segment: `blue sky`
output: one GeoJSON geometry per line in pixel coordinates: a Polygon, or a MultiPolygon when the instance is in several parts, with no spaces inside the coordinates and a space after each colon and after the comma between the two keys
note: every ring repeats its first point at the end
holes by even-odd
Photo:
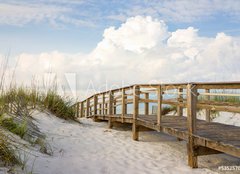
{"type": "Polygon", "coordinates": [[[199,35],[209,37],[214,37],[219,32],[224,32],[230,36],[240,36],[240,1],[224,0],[208,1],[204,0],[200,1],[179,1],[173,0],[167,1],[163,0],[153,1],[146,0],[142,1],[138,0],[129,1],[125,0],[121,1],[115,0],[50,0],[27,0],[23,1],[19,0],[0,0],[0,52],[4,54],[11,50],[11,54],[17,54],[22,52],[35,53],[47,52],[54,50],[70,53],[84,52],[85,53],[89,52],[96,47],[97,43],[101,41],[104,29],[112,26],[119,27],[128,17],[132,17],[137,15],[150,16],[165,21],[168,26],[169,31],[174,31],[181,28],[186,28],[190,26],[199,29],[199,35]]]}
{"type": "Polygon", "coordinates": [[[238,81],[240,77],[240,0],[234,0],[120,0],[12,0],[0,0],[0,66],[4,59],[5,55],[10,55],[9,74],[15,73],[17,81],[21,84],[31,83],[33,76],[41,79],[47,73],[52,72],[58,76],[61,85],[72,86],[84,94],[90,85],[101,89],[106,86],[110,88],[140,83],[146,83],[204,81],[238,81]],[[71,84],[67,84],[65,74],[73,74],[71,84]]]}

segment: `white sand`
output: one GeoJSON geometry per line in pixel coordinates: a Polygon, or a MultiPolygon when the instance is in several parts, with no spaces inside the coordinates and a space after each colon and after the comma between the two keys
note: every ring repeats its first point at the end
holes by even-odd
{"type": "MultiPolygon", "coordinates": [[[[187,166],[186,147],[184,142],[179,142],[174,138],[168,137],[155,132],[150,132],[140,133],[140,142],[133,141],[131,138],[131,131],[127,129],[110,130],[106,128],[107,124],[102,122],[98,123],[85,119],[81,119],[82,124],[68,122],[51,115],[52,116],[42,113],[36,114],[36,117],[41,131],[45,133],[54,151],[54,155],[50,156],[39,154],[34,163],[34,173],[51,174],[76,174],[80,173],[87,174],[131,174],[154,173],[158,174],[163,173],[200,173],[215,173],[212,171],[204,168],[191,170],[191,168],[187,166]]],[[[28,162],[28,167],[31,168],[31,161],[28,162]]]]}
{"type": "MultiPolygon", "coordinates": [[[[131,126],[127,127],[114,127],[114,129],[107,129],[107,122],[102,122],[96,123],[89,119],[81,119],[82,124],[66,121],[58,118],[51,114],[35,112],[36,123],[42,132],[46,134],[47,141],[51,144],[53,151],[53,156],[44,155],[35,148],[28,147],[31,154],[26,155],[27,163],[27,170],[31,171],[33,166],[33,173],[46,174],[119,174],[142,174],[144,173],[149,174],[153,173],[160,174],[176,173],[180,174],[195,173],[226,173],[223,171],[219,171],[218,166],[234,165],[239,166],[240,162],[238,158],[231,157],[225,154],[211,155],[199,157],[199,169],[191,169],[187,164],[186,142],[182,141],[177,141],[176,138],[154,131],[140,133],[140,141],[133,141],[131,138],[131,126]]],[[[220,115],[217,119],[223,122],[231,122],[240,117],[224,116],[220,115]]],[[[7,169],[1,167],[0,173],[6,173],[7,169]]],[[[232,172],[229,173],[238,173],[238,171],[232,172]]]]}

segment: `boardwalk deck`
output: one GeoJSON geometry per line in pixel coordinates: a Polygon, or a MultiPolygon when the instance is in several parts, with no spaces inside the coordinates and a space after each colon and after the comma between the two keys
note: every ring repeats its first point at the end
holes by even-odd
{"type": "MultiPolygon", "coordinates": [[[[194,137],[196,140],[198,145],[203,147],[212,148],[221,152],[227,153],[232,155],[238,157],[240,156],[240,127],[229,125],[222,124],[214,122],[208,122],[201,120],[197,120],[198,124],[197,125],[197,131],[194,137]]],[[[157,126],[157,119],[156,115],[139,115],[137,121],[139,126],[147,127],[154,130],[163,132],[165,133],[187,141],[189,136],[188,132],[187,123],[187,118],[182,116],[162,116],[162,122],[161,127],[157,126]]],[[[95,118],[99,120],[109,120],[110,116],[112,119],[110,120],[113,122],[132,123],[132,119],[131,115],[126,115],[124,121],[122,121],[121,115],[113,115],[111,116],[106,115],[104,116],[96,115],[95,118]]]]}
{"type": "Polygon", "coordinates": [[[97,120],[103,120],[108,121],[109,128],[112,128],[114,122],[128,123],[132,124],[133,138],[134,140],[138,140],[140,128],[146,128],[162,132],[183,140],[187,141],[188,157],[188,165],[195,169],[198,165],[197,160],[197,156],[214,154],[219,153],[225,153],[236,157],[240,157],[240,127],[213,122],[212,123],[210,117],[211,111],[223,111],[240,113],[240,103],[224,101],[212,101],[210,96],[227,96],[240,97],[239,93],[234,94],[224,93],[216,93],[211,92],[212,89],[223,90],[229,89],[238,90],[240,89],[240,82],[229,83],[207,83],[183,84],[137,85],[104,92],[102,93],[96,94],[81,102],[76,104],[77,110],[77,116],[81,117],[85,116],[97,120]],[[177,109],[177,116],[170,116],[163,115],[163,104],[174,105],[177,109]],[[197,109],[202,109],[206,110],[206,120],[200,120],[196,118],[197,113],[197,109]],[[157,114],[155,115],[149,114],[149,103],[156,103],[157,107],[157,114]],[[176,98],[169,99],[165,99],[163,95],[170,94],[176,94],[176,98]],[[144,103],[144,114],[140,114],[140,103],[144,103]],[[150,94],[155,93],[157,97],[156,99],[150,99],[150,94]],[[184,106],[187,110],[187,116],[182,116],[184,106]],[[131,113],[128,112],[128,105],[131,105],[131,113]],[[201,95],[203,95],[204,100],[199,100],[201,95]],[[172,92],[173,88],[177,90],[177,92],[172,92]]]}

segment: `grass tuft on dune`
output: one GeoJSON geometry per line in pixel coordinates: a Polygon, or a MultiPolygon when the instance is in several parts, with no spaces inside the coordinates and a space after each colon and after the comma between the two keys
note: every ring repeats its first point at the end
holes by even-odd
{"type": "MultiPolygon", "coordinates": [[[[36,110],[47,110],[58,117],[65,119],[75,119],[75,110],[72,106],[73,101],[70,98],[59,95],[56,90],[51,89],[47,90],[40,90],[34,87],[30,88],[24,87],[18,87],[14,86],[4,90],[2,89],[0,92],[0,130],[5,130],[0,133],[0,165],[8,166],[21,163],[21,160],[17,156],[17,148],[12,148],[11,141],[9,137],[5,135],[5,131],[9,131],[18,136],[30,142],[30,143],[37,144],[41,147],[40,150],[41,152],[45,153],[49,151],[46,147],[44,140],[40,132],[36,138],[36,132],[40,131],[35,127],[32,121],[32,113],[36,110]]],[[[51,154],[50,152],[46,154],[51,154]]]]}

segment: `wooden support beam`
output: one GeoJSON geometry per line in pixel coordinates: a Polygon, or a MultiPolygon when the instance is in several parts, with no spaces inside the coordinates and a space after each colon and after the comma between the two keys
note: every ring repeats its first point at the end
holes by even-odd
{"type": "Polygon", "coordinates": [[[98,96],[96,94],[94,97],[94,103],[93,112],[94,110],[93,114],[95,115],[99,114],[97,112],[98,100],[98,96]]]}
{"type": "MultiPolygon", "coordinates": [[[[144,114],[147,115],[149,114],[149,103],[145,102],[144,105],[144,114]]],[[[146,100],[150,99],[149,98],[149,93],[145,93],[144,95],[146,100]]]]}
{"type": "Polygon", "coordinates": [[[122,101],[121,105],[122,109],[121,107],[122,113],[121,115],[122,119],[122,123],[124,120],[124,116],[126,113],[126,109],[125,96],[125,90],[123,87],[122,92],[122,101]]]}
{"type": "Polygon", "coordinates": [[[177,114],[179,116],[183,116],[183,107],[181,107],[180,103],[184,102],[183,101],[183,94],[182,96],[183,89],[182,88],[178,88],[178,99],[177,114]]]}
{"type": "Polygon", "coordinates": [[[125,96],[125,114],[129,113],[128,112],[128,108],[127,110],[128,105],[127,100],[127,96],[125,96]]]}
{"type": "Polygon", "coordinates": [[[102,115],[106,114],[105,113],[105,94],[102,94],[102,115]]]}
{"type": "Polygon", "coordinates": [[[139,104],[140,90],[139,86],[135,85],[133,88],[133,121],[132,128],[133,140],[136,140],[137,141],[139,137],[139,128],[137,124],[137,118],[139,114],[139,104]]]}
{"type": "Polygon", "coordinates": [[[158,101],[159,100],[151,99],[144,99],[140,98],[139,101],[139,103],[157,103],[158,101]]]}
{"type": "Polygon", "coordinates": [[[111,115],[113,114],[113,95],[112,91],[109,91],[109,109],[108,114],[111,115]]]}
{"type": "Polygon", "coordinates": [[[99,111],[99,115],[102,115],[102,104],[99,104],[99,108],[97,110],[99,111]]]}
{"type": "MultiPolygon", "coordinates": [[[[207,109],[205,110],[206,114],[206,118],[205,118],[207,122],[208,122],[212,121],[210,119],[210,111],[211,113],[210,109],[207,109]]],[[[205,98],[205,100],[209,101],[210,100],[210,96],[208,95],[206,95],[205,98]]],[[[210,93],[210,90],[209,89],[205,89],[206,94],[207,93],[210,93]]]]}
{"type": "Polygon", "coordinates": [[[105,115],[109,114],[108,113],[109,107],[108,108],[108,103],[105,103],[105,115]]]}
{"type": "MultiPolygon", "coordinates": [[[[113,106],[113,113],[115,116],[116,112],[116,107],[118,106],[116,101],[112,102],[114,103],[113,106]]],[[[120,104],[119,103],[119,105],[120,105],[120,104]]]]}
{"type": "Polygon", "coordinates": [[[89,115],[90,113],[90,101],[91,100],[87,99],[86,104],[86,117],[91,116],[89,115]]]}
{"type": "Polygon", "coordinates": [[[80,116],[79,111],[79,102],[77,102],[76,107],[76,117],[78,118],[80,116]]]}
{"type": "Polygon", "coordinates": [[[113,113],[113,92],[111,91],[109,91],[109,111],[108,109],[109,113],[108,112],[109,116],[108,123],[108,128],[112,128],[112,122],[111,118],[113,113]]]}
{"type": "Polygon", "coordinates": [[[93,115],[92,107],[90,105],[89,110],[89,116],[93,115]]]}
{"type": "Polygon", "coordinates": [[[82,102],[80,102],[80,117],[84,117],[84,103],[82,102]]]}
{"type": "Polygon", "coordinates": [[[108,121],[108,128],[111,129],[112,129],[113,125],[113,122],[111,116],[109,116],[108,121]]]}
{"type": "Polygon", "coordinates": [[[157,102],[158,100],[157,105],[157,125],[159,128],[159,132],[160,130],[161,125],[162,113],[162,90],[160,84],[157,88],[157,102]]]}
{"type": "Polygon", "coordinates": [[[188,132],[189,136],[188,137],[187,152],[188,150],[188,165],[193,168],[198,168],[197,155],[195,148],[195,144],[193,135],[196,133],[196,120],[197,102],[197,90],[196,85],[192,84],[188,84],[187,87],[187,116],[188,132]]]}

